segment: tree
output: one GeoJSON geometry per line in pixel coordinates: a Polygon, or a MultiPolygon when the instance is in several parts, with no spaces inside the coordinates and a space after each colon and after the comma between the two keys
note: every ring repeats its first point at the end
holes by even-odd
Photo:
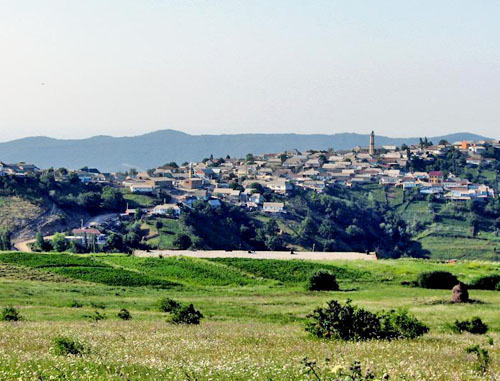
{"type": "Polygon", "coordinates": [[[80,193],[77,198],[77,203],[82,207],[92,212],[96,211],[100,208],[101,200],[101,196],[99,193],[95,192],[87,192],[83,193],[80,193]]]}
{"type": "Polygon", "coordinates": [[[248,164],[253,164],[255,161],[255,159],[252,153],[248,153],[246,156],[246,160],[248,164]]]}
{"type": "Polygon", "coordinates": [[[268,250],[276,251],[277,250],[282,250],[286,247],[283,240],[280,236],[274,235],[266,238],[265,243],[266,246],[268,250]]]}
{"type": "Polygon", "coordinates": [[[41,233],[37,233],[35,238],[35,242],[33,244],[32,249],[33,251],[42,252],[46,252],[52,250],[52,247],[50,243],[46,241],[41,233]]]}
{"type": "Polygon", "coordinates": [[[68,243],[66,239],[64,234],[60,233],[56,233],[53,237],[52,239],[52,243],[53,249],[57,252],[63,252],[67,250],[68,248],[68,243]]]}
{"type": "Polygon", "coordinates": [[[0,250],[11,250],[11,242],[10,233],[9,231],[5,229],[1,229],[0,232],[0,250]]]}
{"type": "Polygon", "coordinates": [[[277,235],[279,232],[279,227],[275,219],[273,218],[272,218],[266,223],[265,227],[265,231],[267,235],[277,235]]]}
{"type": "Polygon", "coordinates": [[[181,234],[177,234],[173,241],[173,245],[177,248],[181,250],[185,250],[189,248],[192,244],[191,238],[187,234],[183,233],[179,233],[181,234]]]}
{"type": "Polygon", "coordinates": [[[335,233],[335,226],[333,222],[330,219],[326,218],[321,223],[318,229],[318,232],[320,236],[326,239],[330,239],[334,237],[335,233]]]}
{"type": "MultiPolygon", "coordinates": [[[[167,163],[163,165],[163,167],[167,167],[178,168],[178,164],[177,163],[172,161],[172,162],[167,163]]],[[[187,163],[186,164],[187,166],[187,163]]]]}
{"type": "Polygon", "coordinates": [[[106,251],[124,251],[124,246],[123,239],[121,235],[115,233],[111,233],[107,238],[105,247],[106,251]]]}
{"type": "Polygon", "coordinates": [[[300,236],[304,239],[308,239],[312,237],[313,237],[314,233],[316,230],[316,226],[312,217],[308,216],[302,221],[302,222],[300,226],[300,236]]]}
{"type": "Polygon", "coordinates": [[[125,203],[122,192],[115,188],[109,186],[105,186],[102,192],[101,199],[102,199],[101,206],[104,209],[115,211],[118,211],[123,209],[125,203]]]}

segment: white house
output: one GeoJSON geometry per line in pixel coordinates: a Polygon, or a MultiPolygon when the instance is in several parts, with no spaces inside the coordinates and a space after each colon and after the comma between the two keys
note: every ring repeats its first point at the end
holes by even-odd
{"type": "Polygon", "coordinates": [[[152,183],[134,183],[136,184],[131,184],[129,188],[132,193],[152,193],[155,187],[154,186],[152,183]]]}
{"type": "Polygon", "coordinates": [[[178,205],[174,204],[161,204],[163,205],[158,205],[153,208],[152,213],[152,214],[157,215],[167,215],[171,213],[171,214],[175,216],[179,216],[181,213],[181,209],[178,205]]]}
{"type": "Polygon", "coordinates": [[[263,211],[267,213],[284,213],[284,203],[278,202],[264,202],[263,205],[263,211]]]}

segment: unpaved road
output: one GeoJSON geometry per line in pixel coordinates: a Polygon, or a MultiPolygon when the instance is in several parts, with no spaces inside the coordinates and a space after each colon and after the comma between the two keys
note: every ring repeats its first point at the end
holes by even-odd
{"type": "MultiPolygon", "coordinates": [[[[31,244],[35,242],[35,239],[32,239],[24,241],[14,243],[13,247],[17,250],[21,252],[31,252],[30,245],[31,244]]],[[[46,236],[43,238],[47,241],[48,241],[52,240],[53,236],[54,235],[49,235],[51,236],[46,236]]]]}
{"type": "MultiPolygon", "coordinates": [[[[100,225],[103,224],[108,223],[118,218],[119,214],[115,213],[106,213],[104,214],[97,215],[88,219],[84,224],[85,227],[89,227],[94,224],[100,225]]],[[[31,252],[29,245],[33,243],[36,239],[30,239],[26,240],[20,241],[13,243],[13,247],[17,250],[23,252],[31,252]]],[[[49,235],[44,237],[45,240],[51,240],[53,237],[53,235],[49,235]]],[[[55,231],[51,231],[50,234],[55,231]]]]}
{"type": "Polygon", "coordinates": [[[250,253],[246,251],[224,251],[218,250],[202,251],[180,250],[158,250],[146,251],[136,250],[133,255],[139,257],[162,257],[185,256],[199,258],[239,258],[262,259],[267,259],[290,260],[294,259],[305,260],[376,260],[376,255],[356,252],[296,252],[292,254],[288,251],[258,251],[250,253]]]}

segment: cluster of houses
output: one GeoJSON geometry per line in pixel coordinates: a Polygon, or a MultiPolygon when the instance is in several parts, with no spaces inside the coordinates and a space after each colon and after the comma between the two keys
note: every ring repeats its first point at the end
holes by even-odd
{"type": "Polygon", "coordinates": [[[30,173],[35,173],[40,172],[39,168],[32,164],[28,164],[23,162],[15,164],[7,164],[0,161],[0,176],[26,176],[30,173]]]}
{"type": "MultiPolygon", "coordinates": [[[[167,165],[152,170],[125,175],[120,173],[102,173],[94,168],[84,168],[75,172],[83,183],[98,182],[123,187],[136,194],[169,195],[170,202],[145,210],[149,214],[178,216],[182,211],[180,204],[190,207],[196,200],[203,200],[215,208],[219,207],[222,201],[250,209],[275,214],[286,213],[283,202],[266,202],[262,194],[263,189],[283,196],[295,188],[310,189],[320,193],[332,185],[351,187],[364,184],[378,184],[409,189],[416,189],[420,192],[454,200],[467,200],[494,197],[494,191],[486,185],[473,183],[438,171],[426,172],[407,172],[408,153],[428,162],[444,154],[453,147],[466,155],[467,165],[474,166],[493,160],[486,158],[481,154],[490,146],[500,150],[500,143],[496,141],[461,142],[435,145],[423,144],[400,148],[396,146],[375,147],[373,132],[369,148],[357,147],[348,151],[313,151],[301,152],[294,150],[284,152],[263,154],[258,156],[249,155],[244,159],[229,158],[221,159],[210,158],[198,163],[187,163],[181,166],[167,165]]],[[[40,171],[35,166],[23,163],[8,165],[0,162],[0,174],[24,174],[30,171],[40,171]]],[[[131,217],[136,211],[129,208],[121,217],[131,217]]]]}
{"type": "Polygon", "coordinates": [[[473,166],[489,160],[481,155],[489,144],[500,150],[499,141],[494,142],[462,142],[447,144],[424,146],[411,146],[406,150],[401,150],[395,146],[372,147],[365,149],[358,147],[351,151],[327,152],[308,151],[303,153],[296,150],[262,155],[244,159],[207,159],[199,163],[191,163],[180,167],[174,166],[163,166],[147,173],[140,173],[121,182],[121,186],[128,187],[132,193],[154,193],[163,190],[169,193],[174,201],[170,204],[160,205],[150,211],[154,214],[180,213],[176,206],[180,203],[190,206],[194,201],[202,199],[208,202],[214,207],[220,206],[219,200],[251,209],[259,209],[267,213],[285,213],[284,203],[278,202],[265,202],[259,190],[266,189],[277,194],[285,195],[295,187],[314,190],[319,193],[331,186],[337,185],[349,187],[365,184],[380,184],[386,186],[400,187],[405,190],[416,189],[422,193],[457,200],[494,197],[494,191],[486,185],[473,183],[450,174],[445,178],[444,173],[439,171],[423,172],[406,172],[408,152],[424,160],[433,160],[453,147],[467,154],[467,164],[473,166]]]}

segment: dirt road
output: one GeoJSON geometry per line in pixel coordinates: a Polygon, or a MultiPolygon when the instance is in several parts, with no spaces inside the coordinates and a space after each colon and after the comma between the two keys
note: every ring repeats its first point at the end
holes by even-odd
{"type": "Polygon", "coordinates": [[[288,251],[258,251],[250,253],[246,251],[220,251],[216,250],[206,251],[176,250],[162,250],[144,251],[136,250],[133,255],[139,257],[159,257],[186,256],[198,258],[240,258],[263,259],[267,259],[290,260],[294,259],[307,260],[377,260],[376,256],[372,253],[368,254],[356,252],[297,252],[292,254],[288,251]]]}
{"type": "MultiPolygon", "coordinates": [[[[31,252],[31,250],[30,245],[35,242],[35,239],[32,239],[24,241],[14,243],[13,247],[17,250],[21,252],[31,252]]],[[[53,236],[54,235],[49,235],[51,236],[46,236],[43,238],[47,241],[48,241],[52,240],[53,236]]]]}

